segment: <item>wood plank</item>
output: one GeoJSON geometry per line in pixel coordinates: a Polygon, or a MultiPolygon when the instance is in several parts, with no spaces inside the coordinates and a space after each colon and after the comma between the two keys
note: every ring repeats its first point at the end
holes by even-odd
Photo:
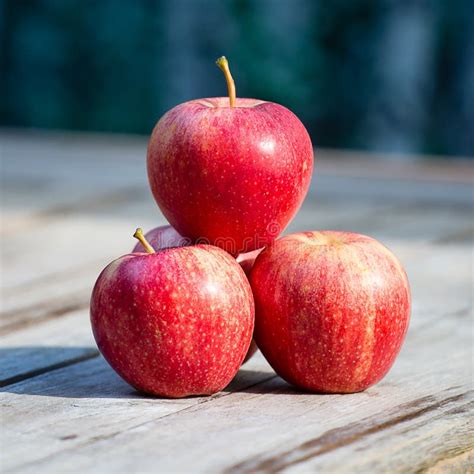
{"type": "Polygon", "coordinates": [[[0,341],[0,351],[2,362],[2,369],[0,377],[0,386],[4,386],[68,365],[95,357],[99,354],[92,336],[89,319],[89,313],[88,308],[84,310],[73,311],[61,318],[49,320],[43,324],[36,324],[3,336],[0,341]]]}
{"type": "Polygon", "coordinates": [[[33,278],[30,282],[9,288],[2,296],[2,308],[0,322],[0,336],[30,325],[58,318],[80,309],[88,309],[90,297],[95,276],[108,263],[105,259],[92,263],[73,268],[36,279],[33,278]]]}
{"type": "MultiPolygon", "coordinates": [[[[288,463],[288,455],[303,470],[322,469],[326,466],[341,467],[341,460],[352,454],[363,467],[381,466],[387,454],[402,470],[412,465],[425,464],[431,459],[453,454],[452,444],[468,450],[471,432],[463,413],[472,399],[469,389],[471,342],[467,320],[456,325],[439,310],[427,327],[422,323],[412,328],[402,353],[391,373],[383,382],[361,394],[332,396],[307,394],[295,391],[277,377],[249,388],[240,388],[223,398],[217,397],[170,414],[168,402],[134,396],[126,411],[123,398],[130,402],[130,390],[96,359],[52,372],[6,388],[1,402],[9,408],[4,421],[4,445],[11,455],[6,468],[29,472],[35,470],[56,471],[107,472],[126,471],[143,472],[192,470],[196,472],[250,472],[264,462],[288,463]],[[342,445],[328,450],[333,441],[342,445]],[[455,346],[445,334],[450,334],[456,342],[455,346]],[[36,417],[26,417],[33,409],[36,417]],[[362,449],[365,456],[356,455],[362,449]]],[[[263,366],[254,367],[264,361],[255,360],[251,370],[245,369],[244,379],[253,374],[253,381],[271,376],[271,371],[263,366]]]]}
{"type": "Polygon", "coordinates": [[[335,472],[343,467],[345,472],[420,472],[443,461],[472,450],[474,430],[466,413],[473,410],[474,398],[471,393],[450,394],[451,390],[447,389],[439,396],[424,396],[389,409],[339,428],[328,430],[321,435],[306,440],[289,448],[284,445],[264,454],[234,465],[226,469],[226,473],[278,472],[282,470],[289,472],[335,472]],[[343,456],[344,464],[340,463],[343,456]]]}
{"type": "Polygon", "coordinates": [[[409,204],[373,200],[369,203],[361,202],[350,198],[342,200],[338,198],[323,200],[310,196],[288,228],[287,232],[322,229],[347,230],[373,236],[387,245],[402,241],[409,242],[431,242],[448,243],[452,236],[459,242],[463,239],[466,244],[473,240],[472,223],[470,217],[472,209],[467,203],[458,207],[454,205],[441,205],[435,201],[427,204],[413,202],[409,204]],[[462,238],[456,238],[460,233],[462,238]]]}
{"type": "Polygon", "coordinates": [[[4,469],[9,470],[16,468],[26,461],[51,455],[73,447],[77,447],[116,435],[124,430],[136,428],[152,420],[156,421],[175,413],[196,405],[210,403],[235,391],[248,389],[253,385],[266,379],[273,378],[274,374],[260,356],[248,363],[253,370],[244,369],[227,389],[211,397],[196,397],[174,400],[159,400],[139,395],[110,369],[102,358],[96,358],[45,374],[24,382],[5,387],[2,396],[2,405],[8,409],[2,419],[3,428],[0,434],[2,446],[11,445],[12,449],[3,464],[4,469]],[[25,459],[26,450],[31,452],[25,459]],[[35,416],[24,416],[32,412],[35,416]],[[21,439],[21,443],[13,441],[21,439]]]}
{"type": "Polygon", "coordinates": [[[467,473],[471,471],[474,465],[474,449],[471,449],[466,452],[442,459],[438,459],[436,463],[426,469],[427,474],[457,473],[467,473]]]}
{"type": "MultiPolygon", "coordinates": [[[[469,286],[470,262],[465,259],[465,251],[461,248],[423,244],[413,245],[409,243],[397,249],[402,255],[410,256],[408,268],[416,298],[408,340],[394,369],[382,383],[362,394],[330,397],[301,394],[296,395],[281,379],[273,379],[246,392],[236,393],[223,404],[200,415],[194,411],[183,421],[188,430],[196,430],[188,425],[196,420],[231,445],[244,443],[245,449],[227,467],[232,469],[244,459],[265,458],[281,451],[281,447],[323,436],[326,431],[343,427],[348,423],[372,423],[379,418],[381,413],[400,405],[411,413],[409,404],[414,400],[425,397],[434,397],[421,402],[423,409],[450,397],[459,395],[469,388],[469,357],[472,353],[469,330],[471,309],[469,286]],[[224,432],[213,432],[205,420],[235,420],[237,431],[246,436],[249,432],[264,436],[258,425],[262,420],[258,414],[269,412],[263,424],[273,432],[287,433],[282,439],[276,437],[273,445],[266,447],[261,442],[253,444],[261,447],[255,452],[240,438],[226,438],[224,432]],[[339,413],[338,403],[342,403],[345,416],[336,416],[328,425],[326,409],[339,413]],[[297,436],[294,425],[306,424],[308,417],[311,422],[301,436],[297,436]],[[438,282],[441,274],[445,279],[445,284],[434,296],[431,289],[438,282]],[[346,420],[350,410],[355,410],[355,416],[346,420]],[[319,431],[314,432],[315,426],[324,422],[319,431]],[[300,422],[291,421],[292,414],[300,422]],[[443,395],[442,390],[450,392],[443,395]]],[[[104,423],[100,417],[106,413],[101,396],[120,398],[130,391],[100,359],[94,359],[46,374],[6,387],[2,399],[8,405],[11,417],[7,423],[8,445],[15,442],[17,455],[11,458],[37,463],[37,456],[45,458],[43,467],[49,466],[51,453],[59,453],[58,463],[63,456],[72,456],[78,449],[79,457],[100,456],[98,452],[89,453],[98,441],[94,436],[106,441],[102,436],[125,437],[124,444],[132,442],[133,450],[140,449],[132,437],[105,422],[104,431],[94,425],[104,423]],[[25,416],[33,407],[42,414],[35,422],[49,430],[57,426],[54,436],[43,434],[31,454],[22,452],[16,440],[25,439],[25,431],[38,439],[38,431],[31,426],[32,420],[25,416]],[[85,422],[79,426],[74,416],[78,411],[85,422]],[[88,406],[82,405],[82,397],[89,397],[88,406]],[[78,436],[73,439],[59,440],[73,434],[78,436]],[[81,408],[69,413],[72,404],[81,408]],[[65,432],[77,426],[78,430],[71,434],[65,432]]],[[[51,326],[65,323],[53,330],[59,339],[53,340],[51,328],[45,330],[51,345],[62,344],[61,334],[69,327],[70,341],[79,341],[78,334],[89,326],[85,315],[78,314],[68,320],[49,322],[51,326]]],[[[243,374],[254,382],[271,377],[273,373],[261,358],[251,362],[243,374]]],[[[41,325],[10,335],[10,347],[38,339],[41,325]]],[[[113,414],[127,427],[127,415],[134,420],[143,402],[151,401],[135,395],[136,402],[128,415],[113,414]]],[[[464,425],[449,425],[448,430],[453,440],[465,439],[464,425]]],[[[157,428],[162,433],[162,423],[148,425],[145,418],[143,428],[148,438],[157,428]]],[[[162,448],[167,468],[179,468],[173,462],[173,456],[182,457],[172,450],[169,459],[162,448]]],[[[449,410],[467,401],[459,399],[442,405],[449,410]]],[[[171,425],[163,428],[170,438],[175,429],[182,434],[181,428],[171,425]]],[[[218,443],[211,449],[217,453],[225,447],[218,443]]],[[[431,421],[432,411],[428,410],[423,422],[431,421]]],[[[153,443],[160,444],[156,438],[145,446],[150,450],[153,443]]],[[[54,469],[66,469],[63,465],[53,463],[54,469]]],[[[24,365],[30,366],[29,356],[25,354],[24,365]]],[[[214,469],[211,465],[204,464],[201,470],[214,469]]],[[[89,470],[93,467],[84,465],[81,469],[89,470]]]]}
{"type": "MultiPolygon", "coordinates": [[[[10,270],[3,275],[2,284],[5,291],[16,286],[27,284],[58,273],[66,272],[72,268],[111,260],[130,251],[134,244],[133,233],[136,227],[136,222],[127,224],[122,221],[111,218],[100,220],[95,220],[91,218],[82,218],[76,216],[27,232],[16,235],[14,240],[6,241],[2,246],[3,264],[10,270]]],[[[98,264],[94,273],[102,268],[98,264]]]]}
{"type": "MultiPolygon", "coordinates": [[[[4,179],[7,183],[11,183],[11,190],[7,185],[4,194],[4,217],[8,225],[2,230],[2,234],[8,235],[34,228],[43,223],[60,219],[64,216],[75,213],[81,215],[94,212],[112,210],[114,207],[136,201],[148,195],[146,184],[146,175],[144,176],[141,167],[133,172],[122,170],[129,179],[122,183],[124,176],[117,171],[115,173],[108,171],[106,166],[96,171],[98,176],[112,175],[101,182],[86,181],[86,176],[73,175],[63,179],[50,177],[51,182],[44,186],[44,190],[38,191],[37,179],[28,177],[25,184],[20,177],[7,175],[4,179]]],[[[44,163],[35,166],[51,166],[44,163]]]]}
{"type": "Polygon", "coordinates": [[[354,199],[363,202],[374,200],[381,201],[390,201],[394,203],[415,204],[437,204],[441,206],[464,206],[466,210],[473,209],[473,189],[472,184],[464,183],[445,183],[430,181],[423,181],[383,178],[375,179],[367,177],[361,177],[341,176],[325,174],[316,168],[310,190],[310,195],[330,196],[334,199],[338,199],[347,203],[354,199]]]}
{"type": "MultiPolygon", "coordinates": [[[[438,156],[397,154],[378,152],[332,149],[322,149],[321,154],[324,159],[322,164],[324,171],[336,176],[368,177],[378,179],[412,180],[419,181],[431,181],[461,183],[474,183],[474,163],[471,157],[442,157],[438,156]]],[[[320,150],[316,149],[316,156],[318,160],[320,150]]]]}

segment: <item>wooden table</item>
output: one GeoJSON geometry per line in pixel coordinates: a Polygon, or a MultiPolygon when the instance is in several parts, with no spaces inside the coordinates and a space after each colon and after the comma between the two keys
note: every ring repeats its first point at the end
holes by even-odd
{"type": "Polygon", "coordinates": [[[473,360],[473,211],[472,164],[425,159],[383,159],[379,156],[322,151],[317,154],[317,165],[308,199],[288,230],[343,229],[367,233],[386,243],[406,266],[413,292],[412,321],[406,342],[393,369],[382,382],[363,393],[352,395],[318,395],[298,392],[276,376],[260,354],[244,366],[227,390],[214,396],[172,400],[147,398],[135,392],[114,373],[97,352],[89,327],[88,304],[92,285],[104,264],[133,248],[132,232],[139,225],[146,229],[165,222],[147,188],[145,166],[146,138],[135,137],[4,131],[0,133],[2,168],[2,262],[1,377],[2,388],[1,457],[2,472],[40,473],[89,472],[214,472],[237,473],[262,472],[466,472],[474,466],[474,445],[472,407],[473,360]]]}

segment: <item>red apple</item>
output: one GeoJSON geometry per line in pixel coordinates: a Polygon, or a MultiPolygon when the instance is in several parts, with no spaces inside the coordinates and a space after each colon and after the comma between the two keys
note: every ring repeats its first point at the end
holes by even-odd
{"type": "Polygon", "coordinates": [[[239,254],[236,259],[237,261],[241,266],[248,278],[249,276],[252,268],[256,259],[259,254],[263,249],[258,249],[253,251],[239,254]]]}
{"type": "MultiPolygon", "coordinates": [[[[91,301],[91,320],[94,336],[102,354],[116,372],[137,390],[154,395],[177,398],[192,395],[209,395],[223,389],[236,374],[249,348],[254,324],[254,304],[250,286],[241,268],[231,256],[219,248],[205,245],[165,249],[155,253],[134,253],[123,256],[109,264],[100,275],[93,290],[91,301]]],[[[143,240],[148,252],[155,251],[143,240]]]]}
{"type": "MultiPolygon", "coordinates": [[[[191,239],[181,236],[171,225],[166,225],[164,226],[157,227],[145,233],[145,238],[153,248],[156,251],[166,248],[192,245],[191,239]]],[[[247,253],[239,254],[236,259],[248,277],[251,269],[256,258],[262,249],[258,249],[247,253]]],[[[257,347],[253,339],[243,362],[243,363],[247,362],[255,353],[257,351],[257,347]]],[[[134,247],[133,252],[143,252],[146,251],[140,241],[134,247]]]]}
{"type": "MultiPolygon", "coordinates": [[[[244,271],[247,277],[249,277],[252,268],[256,259],[259,254],[263,249],[259,249],[250,252],[239,254],[236,259],[236,260],[240,265],[244,271]]],[[[253,338],[248,351],[244,359],[243,363],[245,363],[255,354],[258,349],[257,344],[253,338]]]]}
{"type": "MultiPolygon", "coordinates": [[[[263,249],[259,249],[250,252],[239,254],[236,259],[236,260],[240,265],[244,271],[247,277],[249,277],[251,270],[258,255],[263,249]]],[[[258,349],[257,344],[253,338],[248,351],[244,359],[243,363],[245,363],[255,354],[258,349]]]]}
{"type": "MultiPolygon", "coordinates": [[[[164,225],[152,229],[145,234],[145,238],[155,251],[173,247],[180,247],[192,245],[191,239],[181,236],[171,225],[164,225]]],[[[140,241],[138,241],[133,250],[133,252],[145,252],[145,249],[140,241]]]]}
{"type": "MultiPolygon", "coordinates": [[[[167,248],[193,245],[191,239],[181,236],[171,225],[164,225],[152,229],[145,234],[145,238],[153,248],[156,251],[167,248]]],[[[250,252],[240,254],[235,258],[246,274],[248,276],[256,258],[262,249],[258,249],[250,252]]],[[[134,247],[133,252],[144,252],[145,250],[140,240],[134,247]]]]}
{"type": "Polygon", "coordinates": [[[261,248],[275,239],[284,229],[298,210],[308,190],[313,168],[313,151],[310,138],[304,126],[293,113],[281,105],[256,99],[236,98],[227,62],[221,58],[219,65],[225,71],[229,86],[230,96],[193,100],[179,105],[167,112],[155,126],[148,145],[147,164],[149,182],[155,199],[166,218],[179,233],[194,240],[203,238],[235,255],[261,248]]]}
{"type": "Polygon", "coordinates": [[[394,362],[404,340],[410,317],[410,291],[405,271],[395,256],[384,246],[370,237],[348,232],[323,231],[297,233],[280,238],[264,250],[257,258],[250,277],[256,309],[255,338],[260,349],[268,361],[280,376],[296,386],[315,392],[346,393],[362,391],[382,379],[394,362]]]}

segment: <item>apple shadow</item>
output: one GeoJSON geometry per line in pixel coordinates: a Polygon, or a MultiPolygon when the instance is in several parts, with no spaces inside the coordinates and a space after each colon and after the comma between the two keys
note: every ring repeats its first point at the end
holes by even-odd
{"type": "Polygon", "coordinates": [[[236,388],[233,392],[240,392],[265,395],[265,394],[278,395],[290,395],[295,396],[302,395],[306,396],[310,395],[319,396],[317,397],[335,395],[330,393],[316,392],[300,388],[290,384],[276,374],[275,373],[251,371],[244,369],[240,369],[231,385],[239,380],[240,377],[247,379],[249,375],[260,377],[262,377],[261,381],[243,388],[236,388]]]}
{"type": "MultiPolygon", "coordinates": [[[[0,348],[1,371],[0,382],[0,392],[49,397],[91,399],[119,399],[136,400],[145,399],[176,403],[185,402],[186,399],[170,399],[153,396],[137,391],[118,376],[94,347],[55,347],[25,346],[25,347],[0,348]]],[[[220,394],[223,395],[240,392],[254,394],[291,395],[308,394],[290,385],[271,371],[264,371],[241,368],[232,381],[220,394]]],[[[202,398],[200,396],[186,398],[202,398]]]]}
{"type": "Polygon", "coordinates": [[[53,347],[25,346],[25,347],[0,348],[1,371],[0,382],[0,392],[14,393],[20,395],[30,395],[50,397],[75,398],[103,398],[130,399],[147,398],[147,396],[138,392],[119,377],[110,367],[94,347],[69,347],[57,346],[53,347]]]}
{"type": "Polygon", "coordinates": [[[299,393],[298,389],[294,388],[275,373],[241,368],[229,386],[224,390],[226,391],[259,394],[266,394],[270,393],[274,394],[299,393]]]}

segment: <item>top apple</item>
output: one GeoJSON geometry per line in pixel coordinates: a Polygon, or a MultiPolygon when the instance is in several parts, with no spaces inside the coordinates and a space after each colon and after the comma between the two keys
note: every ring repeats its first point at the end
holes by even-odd
{"type": "Polygon", "coordinates": [[[234,255],[263,247],[278,237],[299,209],[309,188],[313,167],[313,149],[309,135],[300,120],[289,110],[278,104],[254,99],[236,98],[234,83],[226,60],[223,56],[217,62],[227,81],[230,96],[192,100],[174,107],[161,118],[153,130],[148,147],[147,162],[148,175],[152,192],[161,210],[170,223],[181,235],[220,247],[234,255]]]}

